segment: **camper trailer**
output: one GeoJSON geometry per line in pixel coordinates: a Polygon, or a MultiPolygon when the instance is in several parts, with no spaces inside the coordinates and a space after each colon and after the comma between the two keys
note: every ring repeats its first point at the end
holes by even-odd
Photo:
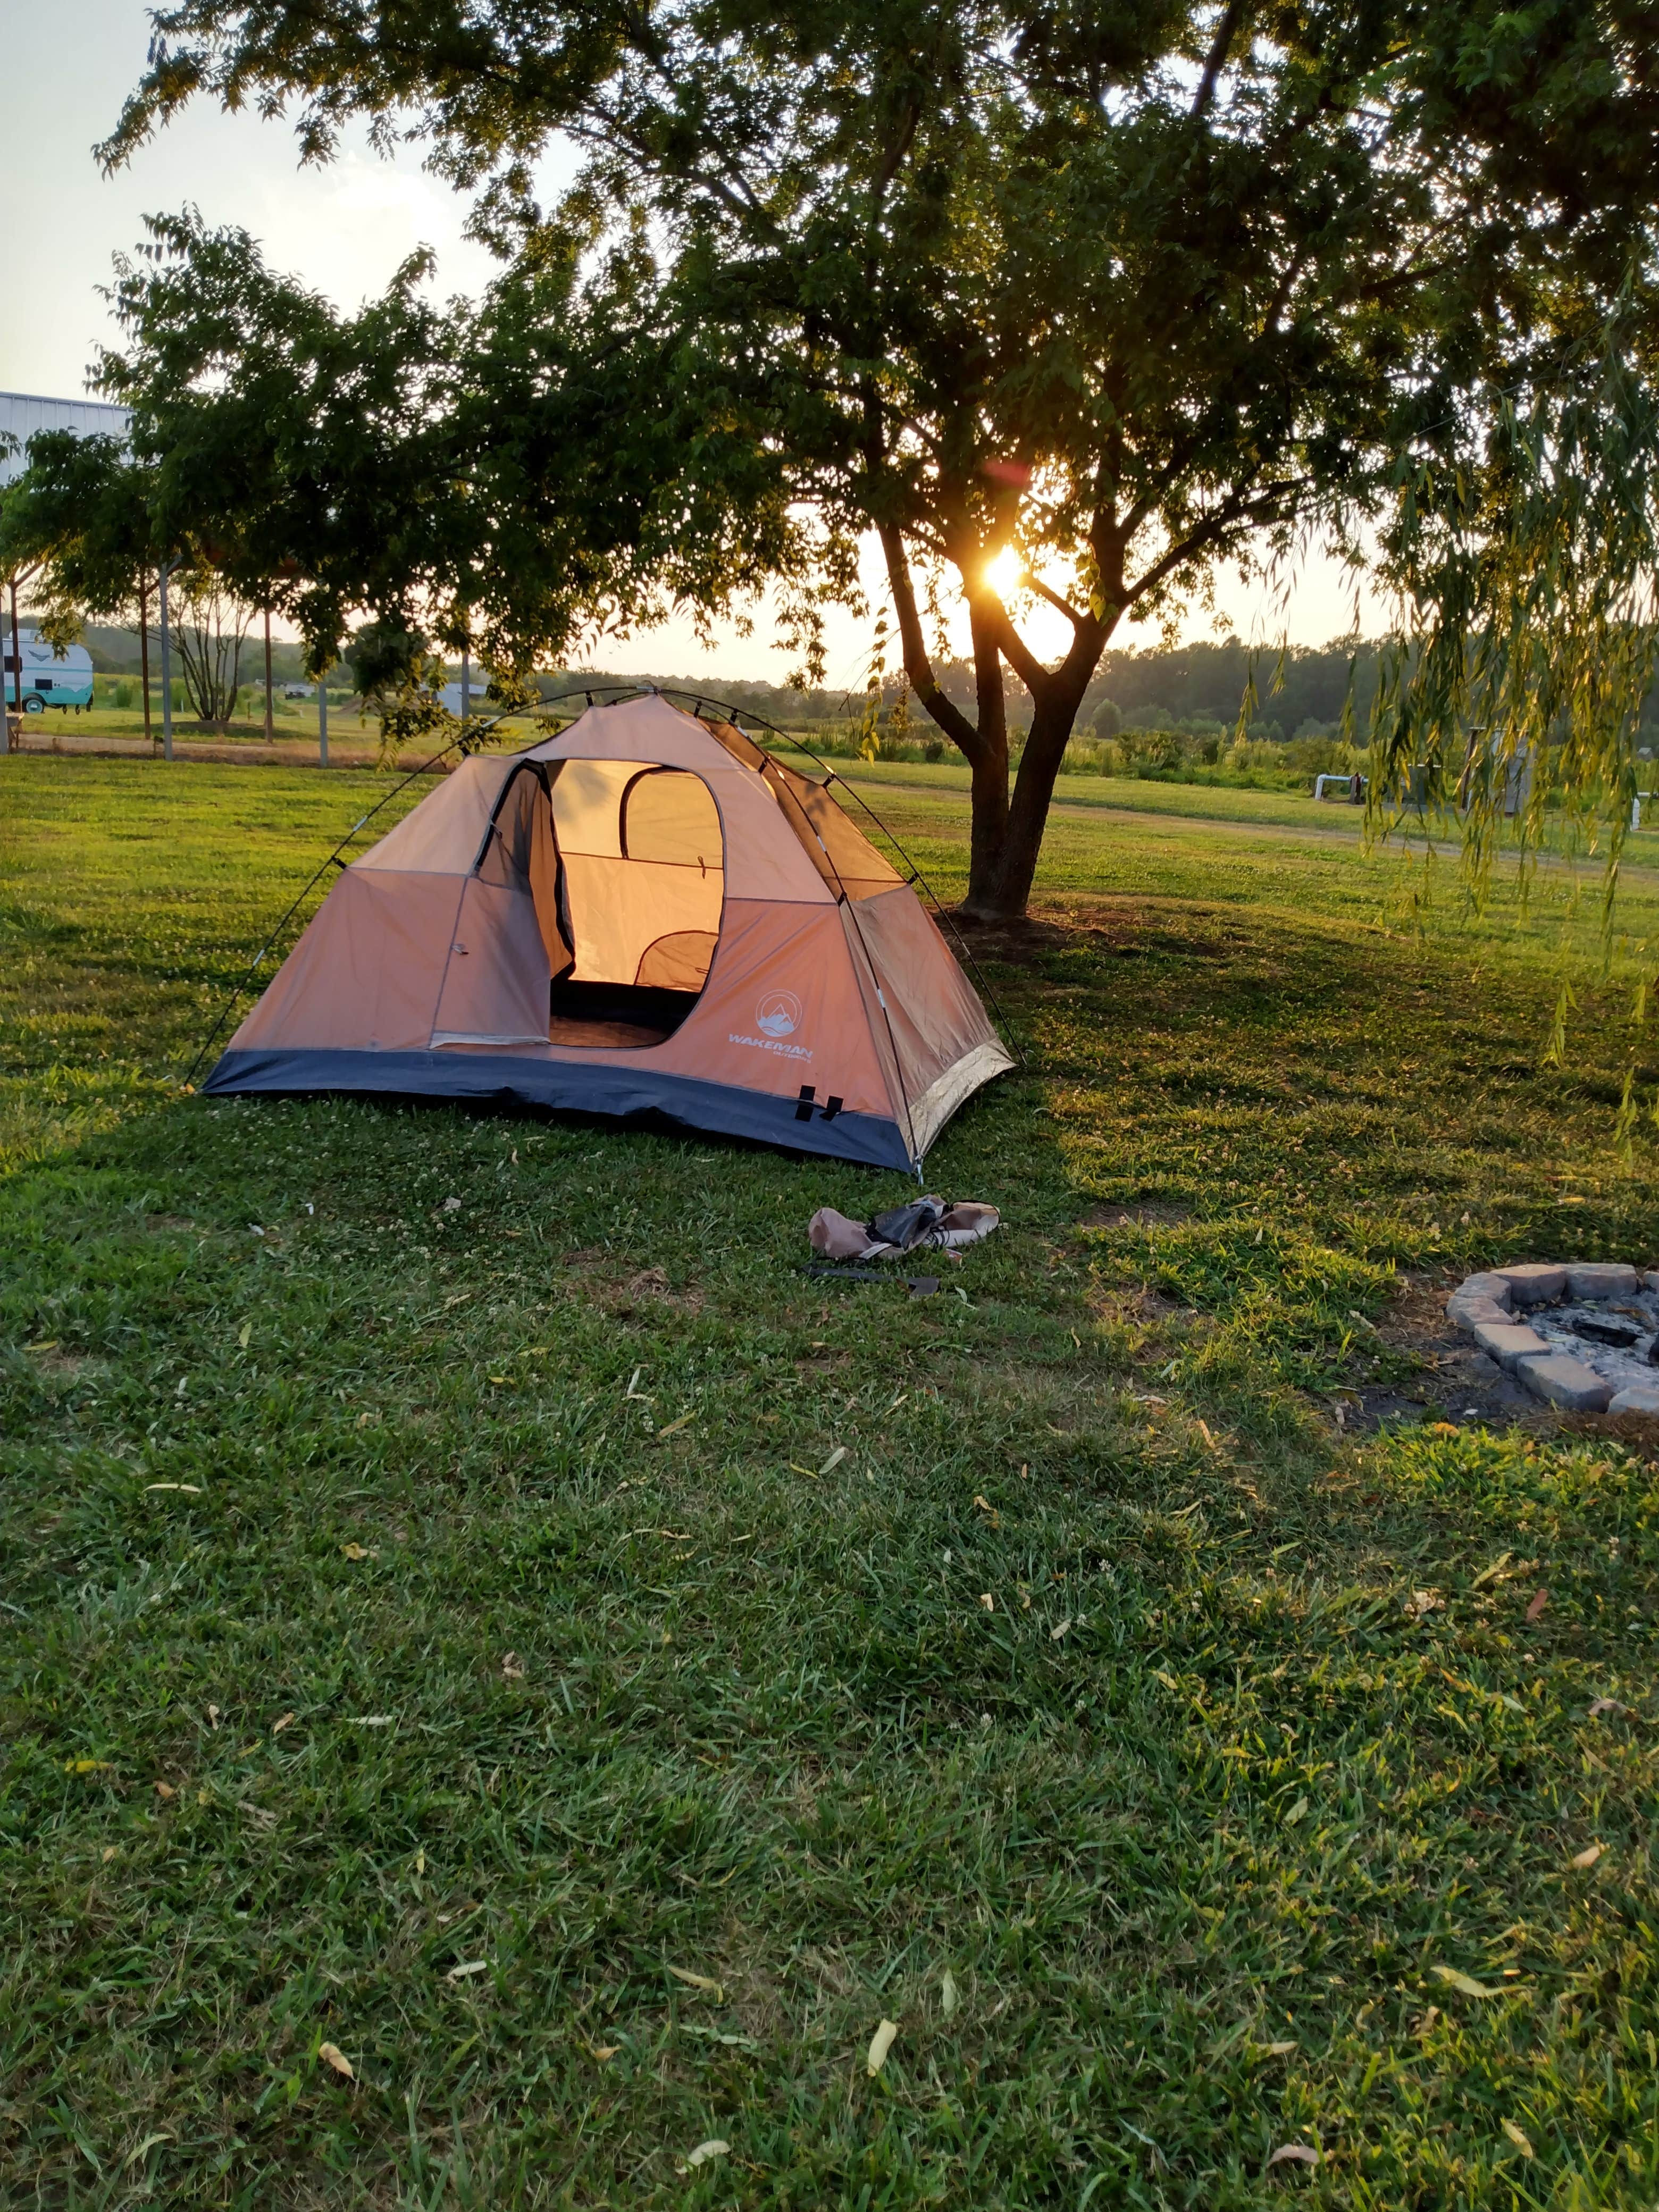
{"type": "Polygon", "coordinates": [[[94,696],[94,672],[90,655],[84,647],[71,646],[61,653],[33,629],[23,628],[18,631],[18,651],[8,635],[3,655],[5,706],[15,712],[20,702],[23,712],[38,714],[52,707],[91,707],[94,696]]]}

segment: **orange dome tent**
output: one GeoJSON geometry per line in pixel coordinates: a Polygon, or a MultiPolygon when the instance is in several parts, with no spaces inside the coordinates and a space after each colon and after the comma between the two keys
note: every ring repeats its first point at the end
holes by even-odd
{"type": "Polygon", "coordinates": [[[609,1115],[654,1112],[684,1125],[914,1171],[956,1108],[1012,1062],[935,924],[912,890],[819,786],[775,761],[729,724],[700,720],[654,694],[592,707],[560,734],[512,756],[471,757],[343,874],[205,1083],[210,1094],[343,1091],[521,1103],[609,1115]]]}

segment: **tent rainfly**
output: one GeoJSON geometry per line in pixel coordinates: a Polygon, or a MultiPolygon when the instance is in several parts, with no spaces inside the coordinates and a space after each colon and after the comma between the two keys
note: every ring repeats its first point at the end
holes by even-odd
{"type": "Polygon", "coordinates": [[[382,840],[346,868],[204,1086],[213,1095],[333,1091],[501,1101],[601,1115],[657,1114],[682,1125],[884,1167],[915,1170],[955,1109],[1012,1062],[935,924],[915,894],[821,787],[778,763],[730,725],[694,718],[653,694],[592,708],[561,734],[513,756],[470,757],[382,840]]]}

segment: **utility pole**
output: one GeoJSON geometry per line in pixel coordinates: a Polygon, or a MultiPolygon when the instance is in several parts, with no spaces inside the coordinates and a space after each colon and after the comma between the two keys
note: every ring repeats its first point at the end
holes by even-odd
{"type": "Polygon", "coordinates": [[[329,757],[326,684],[327,672],[326,668],[320,672],[318,679],[319,766],[325,769],[329,764],[329,757]]]}
{"type": "Polygon", "coordinates": [[[159,570],[161,643],[162,689],[163,757],[170,763],[173,759],[171,682],[170,632],[167,582],[174,562],[162,564],[159,570]]]}
{"type": "Polygon", "coordinates": [[[273,714],[271,643],[270,611],[268,606],[264,611],[264,736],[268,742],[274,741],[275,735],[273,714]]]}
{"type": "Polygon", "coordinates": [[[461,660],[461,710],[460,718],[464,723],[470,716],[470,646],[464,644],[461,660]]]}

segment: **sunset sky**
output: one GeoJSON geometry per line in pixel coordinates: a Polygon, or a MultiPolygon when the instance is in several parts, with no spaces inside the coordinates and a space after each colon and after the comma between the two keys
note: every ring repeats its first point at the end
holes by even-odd
{"type": "MultiPolygon", "coordinates": [[[[199,105],[114,179],[103,177],[91,149],[114,124],[125,94],[143,70],[150,27],[137,0],[55,0],[52,7],[13,5],[0,32],[0,73],[14,92],[0,125],[0,184],[9,216],[0,238],[0,388],[54,396],[82,396],[95,349],[117,336],[97,289],[109,281],[112,257],[138,241],[144,214],[195,202],[210,223],[240,223],[260,240],[270,260],[348,307],[382,288],[405,254],[423,243],[438,253],[437,286],[446,294],[477,292],[489,278],[490,258],[463,236],[466,205],[408,153],[390,162],[372,153],[359,133],[327,169],[301,169],[287,127],[199,105]]],[[[1334,569],[1316,557],[1282,594],[1223,583],[1217,618],[1195,610],[1186,634],[1202,636],[1228,621],[1243,635],[1319,644],[1352,624],[1352,593],[1334,569]]],[[[683,617],[630,642],[602,641],[590,656],[595,666],[781,678],[789,665],[761,608],[750,638],[724,629],[707,651],[683,617]]],[[[860,686],[871,653],[871,624],[842,616],[831,626],[830,682],[860,686]]],[[[1025,626],[1039,652],[1058,649],[1060,618],[1039,612],[1025,626]]],[[[872,600],[881,596],[879,561],[866,561],[872,600]]],[[[1153,642],[1126,629],[1115,643],[1153,642]]]]}

